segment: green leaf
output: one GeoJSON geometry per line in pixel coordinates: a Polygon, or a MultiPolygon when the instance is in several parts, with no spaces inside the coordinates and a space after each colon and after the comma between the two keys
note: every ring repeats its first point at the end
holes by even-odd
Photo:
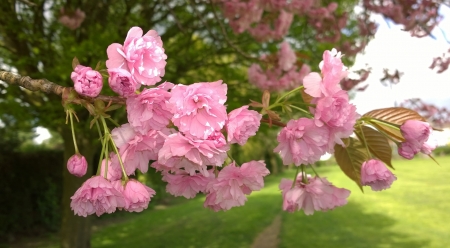
{"type": "Polygon", "coordinates": [[[373,110],[363,115],[363,117],[368,117],[385,122],[387,122],[398,125],[402,125],[405,121],[410,120],[417,120],[426,122],[426,119],[419,114],[417,112],[410,109],[405,108],[401,107],[393,107],[389,108],[386,108],[373,110]]]}
{"type": "Polygon", "coordinates": [[[394,170],[394,168],[391,163],[392,157],[392,149],[387,138],[382,134],[376,130],[372,128],[366,126],[362,126],[361,129],[356,127],[355,133],[364,146],[366,143],[370,152],[376,157],[394,170]]]}
{"type": "Polygon", "coordinates": [[[385,133],[387,135],[392,139],[397,142],[401,142],[405,141],[404,137],[402,135],[400,130],[388,126],[381,124],[377,124],[379,123],[369,121],[368,123],[374,127],[381,132],[385,133]]]}
{"type": "Polygon", "coordinates": [[[390,107],[392,108],[377,109],[369,112],[363,115],[362,117],[367,119],[370,124],[380,131],[384,132],[385,134],[390,136],[394,141],[399,142],[403,142],[404,140],[403,136],[400,131],[399,128],[405,121],[410,120],[417,120],[426,122],[426,119],[419,114],[415,111],[406,108],[400,107],[390,107]]]}
{"type": "Polygon", "coordinates": [[[358,140],[352,137],[343,140],[346,145],[346,147],[336,144],[334,148],[336,153],[334,153],[336,161],[340,167],[342,171],[360,187],[361,191],[363,190],[361,183],[361,167],[363,163],[369,159],[367,152],[365,148],[362,143],[358,140]]]}

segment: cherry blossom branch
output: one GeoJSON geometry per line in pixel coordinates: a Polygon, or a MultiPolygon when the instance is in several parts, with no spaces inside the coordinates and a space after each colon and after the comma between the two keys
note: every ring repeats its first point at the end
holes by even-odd
{"type": "MultiPolygon", "coordinates": [[[[54,83],[46,79],[33,79],[27,76],[23,76],[6,71],[0,70],[0,80],[8,84],[13,85],[17,85],[27,89],[31,91],[38,91],[50,94],[52,93],[62,97],[63,92],[69,90],[74,87],[64,87],[54,83]]],[[[82,96],[80,94],[80,98],[92,103],[97,99],[106,102],[121,104],[125,104],[125,99],[121,97],[115,96],[111,96],[99,95],[94,98],[82,96]]]]}
{"type": "Polygon", "coordinates": [[[270,125],[275,125],[281,127],[286,127],[286,124],[282,122],[271,119],[273,120],[271,120],[263,118],[262,117],[261,122],[268,123],[270,125]]]}

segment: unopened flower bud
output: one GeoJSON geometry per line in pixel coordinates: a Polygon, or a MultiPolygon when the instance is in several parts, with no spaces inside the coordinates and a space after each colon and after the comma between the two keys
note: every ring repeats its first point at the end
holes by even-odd
{"type": "Polygon", "coordinates": [[[70,173],[78,177],[81,177],[85,175],[87,171],[87,162],[84,156],[83,156],[79,154],[74,154],[74,155],[70,157],[67,163],[67,168],[70,173]]]}
{"type": "Polygon", "coordinates": [[[131,96],[136,94],[135,91],[140,88],[141,84],[138,83],[133,79],[131,73],[126,70],[119,68],[111,68],[113,69],[108,69],[108,72],[110,76],[108,81],[111,89],[118,94],[124,97],[126,97],[131,96]]]}
{"type": "Polygon", "coordinates": [[[74,84],[75,91],[81,95],[90,97],[94,97],[98,96],[102,89],[103,84],[102,75],[97,71],[91,69],[93,68],[82,66],[83,65],[78,65],[71,74],[71,78],[74,84]]]}

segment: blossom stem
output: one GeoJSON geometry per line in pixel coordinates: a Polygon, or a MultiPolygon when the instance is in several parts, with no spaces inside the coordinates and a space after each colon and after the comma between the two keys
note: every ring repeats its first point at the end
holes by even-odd
{"type": "Polygon", "coordinates": [[[101,166],[103,158],[105,155],[104,156],[105,149],[105,145],[107,145],[106,136],[102,136],[104,137],[102,141],[101,139],[102,146],[102,150],[101,150],[99,162],[97,170],[96,175],[101,175],[101,166]]]}
{"type": "Polygon", "coordinates": [[[304,173],[305,167],[304,169],[304,164],[301,164],[302,178],[302,182],[306,184],[307,183],[306,178],[306,174],[304,173]]]}
{"type": "Polygon", "coordinates": [[[290,107],[298,110],[305,114],[307,115],[305,116],[312,117],[314,116],[309,112],[301,108],[294,105],[287,105],[290,107]]]}
{"type": "Polygon", "coordinates": [[[291,189],[292,188],[296,187],[295,186],[296,180],[299,172],[299,168],[300,167],[296,166],[296,171],[295,175],[292,185],[291,189]]]}
{"type": "Polygon", "coordinates": [[[298,91],[304,88],[304,86],[300,86],[284,94],[279,98],[276,100],[275,104],[280,102],[281,100],[285,98],[289,95],[298,91]]]}
{"type": "Polygon", "coordinates": [[[368,147],[367,141],[364,134],[361,123],[359,126],[359,130],[360,129],[363,140],[363,142],[365,146],[367,152],[368,158],[371,158],[371,154],[368,147]]]}
{"type": "Polygon", "coordinates": [[[320,178],[319,174],[317,173],[315,169],[313,164],[310,165],[313,171],[318,178],[320,178]]]}
{"type": "Polygon", "coordinates": [[[369,123],[372,122],[386,126],[388,126],[397,130],[400,130],[400,126],[392,123],[380,120],[373,118],[368,118],[368,120],[367,120],[369,123]]]}
{"type": "MultiPolygon", "coordinates": [[[[104,129],[106,138],[109,142],[110,140],[114,150],[114,151],[117,155],[122,171],[123,177],[125,182],[129,180],[124,168],[123,162],[116,145],[112,137],[106,124],[106,122],[103,116],[100,116],[104,129]]],[[[107,141],[105,140],[106,142],[104,143],[107,143],[107,141]]]]}
{"type": "Polygon", "coordinates": [[[77,145],[75,134],[73,122],[72,110],[66,110],[69,111],[69,116],[71,125],[72,139],[73,137],[74,146],[76,154],[79,154],[79,151],[77,145]]]}
{"type": "Polygon", "coordinates": [[[116,127],[119,127],[120,126],[116,121],[111,118],[106,118],[113,123],[116,127]]]}
{"type": "Polygon", "coordinates": [[[397,141],[393,139],[387,134],[382,130],[377,128],[376,127],[372,125],[375,129],[379,131],[379,133],[383,135],[385,137],[393,142],[394,142],[398,147],[400,143],[397,141]]]}

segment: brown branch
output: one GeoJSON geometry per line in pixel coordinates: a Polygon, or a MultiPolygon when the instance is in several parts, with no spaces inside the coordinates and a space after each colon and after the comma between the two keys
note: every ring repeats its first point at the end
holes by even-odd
{"type": "Polygon", "coordinates": [[[271,125],[275,125],[281,127],[286,127],[286,124],[282,122],[271,119],[273,120],[271,120],[263,118],[262,120],[261,118],[261,122],[268,123],[271,127],[271,125]]]}
{"type": "MultiPolygon", "coordinates": [[[[31,79],[30,77],[18,75],[11,72],[0,70],[0,79],[8,84],[13,85],[17,85],[22,87],[31,91],[38,91],[50,94],[52,93],[62,97],[63,92],[73,87],[64,87],[54,83],[46,79],[31,79]]],[[[105,102],[110,102],[120,104],[125,104],[126,99],[121,97],[115,96],[110,96],[100,95],[94,98],[79,95],[80,98],[88,101],[93,103],[95,99],[101,100],[105,102]]]]}

